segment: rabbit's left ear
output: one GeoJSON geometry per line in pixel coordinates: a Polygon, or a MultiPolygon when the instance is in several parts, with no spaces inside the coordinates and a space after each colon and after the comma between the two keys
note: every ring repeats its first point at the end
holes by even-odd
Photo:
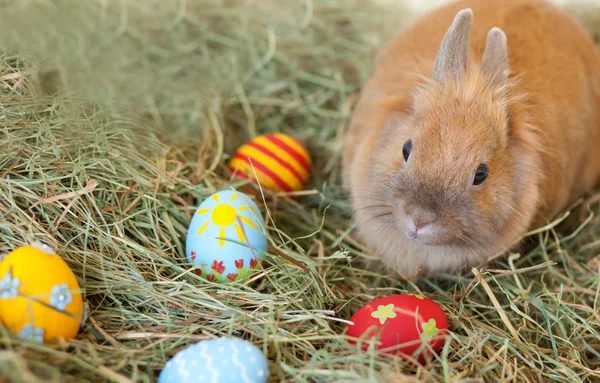
{"type": "Polygon", "coordinates": [[[468,65],[470,36],[473,14],[471,9],[467,8],[457,13],[452,24],[448,30],[443,40],[435,62],[433,79],[439,82],[443,83],[450,79],[461,80],[465,73],[468,65]]]}
{"type": "Polygon", "coordinates": [[[509,66],[508,55],[507,38],[505,34],[501,29],[494,27],[489,32],[487,37],[485,50],[482,59],[481,67],[484,74],[490,79],[492,86],[499,88],[505,84],[508,76],[509,66]]]}

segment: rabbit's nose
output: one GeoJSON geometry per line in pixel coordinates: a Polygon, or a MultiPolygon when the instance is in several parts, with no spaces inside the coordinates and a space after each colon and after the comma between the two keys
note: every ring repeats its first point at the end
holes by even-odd
{"type": "Polygon", "coordinates": [[[433,212],[425,210],[417,210],[415,209],[407,213],[409,224],[411,230],[415,235],[422,231],[426,230],[437,220],[438,216],[433,212]]]}

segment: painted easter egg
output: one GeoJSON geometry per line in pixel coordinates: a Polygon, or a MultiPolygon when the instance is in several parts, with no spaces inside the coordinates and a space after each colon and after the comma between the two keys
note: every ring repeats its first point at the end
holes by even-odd
{"type": "Polygon", "coordinates": [[[349,320],[354,323],[347,326],[346,333],[349,337],[357,338],[366,337],[362,347],[366,349],[370,343],[368,338],[378,337],[377,349],[381,351],[397,354],[414,355],[421,363],[432,357],[431,350],[438,352],[444,344],[448,329],[447,317],[442,308],[434,301],[418,294],[399,294],[377,299],[359,309],[349,320]],[[427,343],[432,349],[427,348],[427,343]]]}
{"type": "Polygon", "coordinates": [[[238,281],[248,275],[255,269],[260,267],[263,256],[267,249],[267,239],[265,235],[265,221],[256,204],[246,195],[238,191],[224,190],[213,194],[203,201],[196,211],[190,223],[186,241],[186,255],[188,262],[194,265],[197,274],[212,282],[225,282],[238,281]]]}
{"type": "Polygon", "coordinates": [[[276,133],[260,136],[241,146],[234,154],[229,163],[229,168],[238,176],[258,182],[263,187],[278,192],[287,192],[304,190],[311,170],[311,158],[307,149],[298,139],[283,133],[276,133]]]}
{"type": "Polygon", "coordinates": [[[178,383],[197,382],[230,383],[266,383],[268,376],[268,363],[262,351],[252,343],[241,339],[223,337],[225,338],[212,339],[198,342],[187,347],[175,354],[167,363],[159,375],[158,383],[178,383]]]}
{"type": "Polygon", "coordinates": [[[68,341],[76,335],[79,329],[84,313],[83,301],[77,279],[65,261],[48,246],[39,242],[35,242],[31,245],[21,247],[9,253],[0,263],[0,321],[7,329],[20,338],[34,341],[40,343],[54,343],[60,338],[68,341]]]}

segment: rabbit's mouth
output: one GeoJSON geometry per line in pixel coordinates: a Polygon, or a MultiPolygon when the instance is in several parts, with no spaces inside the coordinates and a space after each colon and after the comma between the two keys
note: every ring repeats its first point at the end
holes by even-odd
{"type": "Polygon", "coordinates": [[[462,241],[454,234],[439,223],[431,223],[421,227],[407,226],[400,229],[405,237],[409,240],[424,246],[431,246],[435,247],[440,246],[458,246],[465,245],[467,241],[462,241]]]}
{"type": "Polygon", "coordinates": [[[445,245],[446,241],[441,240],[442,237],[439,233],[439,231],[435,224],[428,224],[422,227],[409,227],[402,229],[404,236],[408,239],[416,242],[423,245],[434,246],[438,246],[445,245]]]}

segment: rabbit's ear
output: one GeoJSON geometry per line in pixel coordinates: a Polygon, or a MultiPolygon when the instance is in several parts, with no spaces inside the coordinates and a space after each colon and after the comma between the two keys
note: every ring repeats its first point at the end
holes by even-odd
{"type": "Polygon", "coordinates": [[[446,34],[442,43],[435,62],[433,79],[442,83],[449,79],[461,80],[467,69],[469,54],[470,35],[473,16],[472,9],[466,8],[457,13],[452,24],[446,34]]]}
{"type": "Polygon", "coordinates": [[[507,38],[505,34],[501,29],[494,27],[488,32],[485,50],[483,54],[481,66],[483,72],[490,80],[493,86],[497,88],[503,86],[507,79],[509,67],[508,56],[507,38]]]}

